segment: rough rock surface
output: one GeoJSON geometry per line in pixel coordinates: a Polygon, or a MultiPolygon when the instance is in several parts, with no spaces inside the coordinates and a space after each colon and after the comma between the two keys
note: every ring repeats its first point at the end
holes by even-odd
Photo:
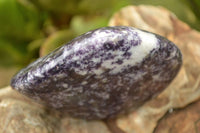
{"type": "MultiPolygon", "coordinates": [[[[146,6],[130,6],[123,9],[114,15],[110,22],[110,25],[127,25],[140,28],[154,32],[164,36],[176,43],[181,50],[183,55],[183,66],[176,78],[166,90],[157,97],[134,112],[131,113],[125,117],[117,119],[118,126],[126,132],[124,133],[153,133],[157,123],[160,123],[155,131],[156,132],[160,131],[159,133],[163,130],[168,132],[169,126],[172,131],[182,131],[183,127],[177,122],[178,126],[173,126],[166,124],[166,127],[161,126],[163,122],[158,120],[160,119],[164,120],[167,119],[171,122],[183,120],[183,116],[178,113],[172,113],[172,116],[168,118],[164,114],[169,111],[170,112],[175,108],[183,109],[184,118],[184,123],[187,123],[187,128],[196,133],[199,127],[198,120],[199,104],[193,104],[192,111],[186,108],[188,116],[185,115],[184,107],[200,98],[200,33],[194,30],[193,30],[184,23],[177,19],[172,13],[165,9],[160,7],[146,6]],[[196,122],[196,126],[190,123],[196,122]]],[[[101,121],[88,121],[76,119],[68,117],[64,118],[60,118],[60,121],[57,121],[57,116],[54,114],[49,114],[44,108],[34,104],[30,104],[30,100],[22,98],[23,96],[16,93],[10,87],[0,90],[0,101],[7,101],[11,102],[20,101],[22,108],[29,106],[31,110],[33,107],[36,113],[42,111],[43,115],[35,118],[42,123],[49,123],[46,127],[42,124],[43,130],[39,130],[36,133],[41,133],[45,132],[52,133],[95,133],[93,132],[102,133],[110,133],[105,124],[101,121]],[[48,117],[53,119],[51,120],[47,119],[48,117]],[[55,118],[56,123],[53,122],[55,118]],[[55,129],[53,130],[46,130],[48,129],[55,129]],[[59,126],[56,125],[58,122],[59,126]],[[10,99],[12,100],[5,100],[10,99]]],[[[24,122],[19,122],[13,126],[6,126],[5,121],[12,121],[12,117],[8,117],[10,114],[4,111],[3,115],[0,115],[0,133],[9,133],[17,127],[24,127],[24,122]]],[[[30,130],[23,131],[21,128],[16,133],[21,130],[21,133],[35,133],[33,128],[29,128],[30,130]]],[[[23,120],[28,113],[21,110],[20,120],[23,120]]],[[[2,105],[0,102],[0,112],[3,111],[2,105]]],[[[29,118],[34,119],[31,115],[29,118]]]]}
{"type": "Polygon", "coordinates": [[[45,110],[45,108],[40,105],[36,104],[14,91],[9,87],[0,90],[0,133],[54,133],[58,131],[60,123],[60,120],[58,116],[50,114],[50,113],[45,110]]]}
{"type": "Polygon", "coordinates": [[[172,112],[167,113],[159,122],[154,132],[155,133],[199,133],[200,131],[200,101],[198,101],[182,109],[178,109],[172,112]]]}

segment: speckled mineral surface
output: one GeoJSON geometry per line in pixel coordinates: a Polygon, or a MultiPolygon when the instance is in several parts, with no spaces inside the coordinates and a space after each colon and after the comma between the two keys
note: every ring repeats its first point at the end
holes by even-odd
{"type": "Polygon", "coordinates": [[[118,26],[114,27],[106,27],[88,32],[74,39],[70,42],[57,49],[48,55],[37,60],[14,76],[11,82],[12,88],[27,96],[52,108],[65,112],[71,116],[89,119],[103,119],[113,117],[117,115],[131,110],[143,104],[144,102],[160,93],[173,79],[176,75],[182,63],[182,57],[180,51],[173,43],[161,36],[134,28],[122,26],[118,26]]]}

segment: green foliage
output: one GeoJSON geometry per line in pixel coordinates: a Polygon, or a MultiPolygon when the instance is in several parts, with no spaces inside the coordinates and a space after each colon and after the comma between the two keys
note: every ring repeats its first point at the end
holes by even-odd
{"type": "Polygon", "coordinates": [[[41,23],[42,23],[40,19],[43,16],[39,16],[42,14],[33,6],[29,6],[23,5],[16,0],[0,0],[0,30],[1,28],[0,36],[8,38],[10,38],[18,40],[31,40],[37,38],[40,34],[40,27],[41,23]]]}
{"type": "Polygon", "coordinates": [[[0,38],[0,60],[1,66],[8,66],[18,64],[16,65],[22,64],[23,64],[23,62],[27,59],[25,58],[24,58],[26,54],[24,47],[26,45],[25,43],[15,42],[13,40],[3,39],[5,38],[0,38]],[[14,44],[16,45],[13,45],[14,44]]]}
{"type": "Polygon", "coordinates": [[[198,0],[182,0],[185,1],[186,4],[188,5],[195,15],[197,20],[192,23],[189,22],[190,25],[192,25],[190,26],[195,28],[199,30],[200,30],[200,1],[198,0]]]}
{"type": "Polygon", "coordinates": [[[56,13],[69,14],[73,15],[88,14],[93,14],[97,12],[103,12],[112,11],[113,9],[122,7],[129,4],[131,0],[121,0],[123,1],[115,0],[32,0],[32,2],[46,10],[56,13]]]}
{"type": "Polygon", "coordinates": [[[200,20],[200,1],[198,0],[184,0],[190,7],[191,9],[199,20],[200,20]]]}

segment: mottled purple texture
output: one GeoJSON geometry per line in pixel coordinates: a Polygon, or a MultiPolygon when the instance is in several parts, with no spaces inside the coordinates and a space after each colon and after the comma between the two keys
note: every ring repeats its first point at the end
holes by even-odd
{"type": "Polygon", "coordinates": [[[155,47],[143,57],[141,61],[130,64],[133,60],[138,59],[138,57],[132,57],[133,52],[138,52],[129,49],[143,45],[144,40],[138,34],[140,30],[129,27],[121,26],[117,27],[107,27],[88,32],[74,39],[67,44],[57,49],[48,55],[39,59],[20,71],[11,81],[11,86],[21,93],[41,103],[59,110],[72,116],[87,119],[103,119],[115,116],[131,110],[143,104],[144,102],[160,93],[173,79],[176,75],[182,63],[182,57],[180,51],[173,43],[162,37],[149,32],[141,31],[149,34],[149,37],[155,36],[156,42],[155,47]]]}

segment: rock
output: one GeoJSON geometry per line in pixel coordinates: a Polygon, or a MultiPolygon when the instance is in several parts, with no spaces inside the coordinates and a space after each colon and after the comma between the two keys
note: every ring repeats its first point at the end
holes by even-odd
{"type": "Polygon", "coordinates": [[[66,133],[67,130],[67,133],[96,133],[94,132],[101,133],[113,133],[111,132],[110,132],[106,125],[103,121],[86,121],[82,119],[77,119],[68,117],[63,119],[62,118],[61,124],[62,122],[60,133],[66,133]]]}
{"type": "Polygon", "coordinates": [[[47,112],[44,107],[39,106],[34,103],[13,91],[10,87],[0,89],[0,133],[54,133],[58,132],[60,122],[59,117],[58,117],[47,112]]]}
{"type": "Polygon", "coordinates": [[[57,49],[48,55],[39,59],[20,71],[11,81],[11,85],[14,89],[27,96],[35,100],[48,106],[61,111],[75,117],[86,119],[103,119],[116,117],[116,115],[131,111],[140,106],[148,100],[154,97],[169,85],[178,72],[182,62],[182,57],[180,51],[173,43],[158,35],[152,33],[129,27],[121,26],[115,27],[107,27],[88,32],[76,38],[67,44],[57,49]]]}
{"type": "Polygon", "coordinates": [[[198,101],[192,104],[187,106],[184,108],[180,110],[175,110],[172,112],[167,113],[160,121],[157,126],[154,133],[169,133],[167,132],[174,133],[196,133],[200,132],[200,113],[199,115],[200,109],[200,102],[198,99],[198,101]]]}
{"type": "Polygon", "coordinates": [[[183,55],[183,65],[179,73],[174,80],[168,87],[168,88],[155,98],[148,102],[143,106],[134,112],[131,113],[125,117],[119,118],[117,121],[118,126],[127,133],[137,132],[138,133],[152,133],[158,122],[163,117],[165,113],[174,108],[182,108],[200,98],[200,74],[199,76],[200,70],[200,33],[192,29],[186,24],[176,18],[174,14],[162,7],[148,6],[140,5],[142,6],[129,6],[122,9],[118,12],[114,14],[110,20],[109,25],[112,26],[122,25],[131,26],[146,30],[162,35],[166,37],[175,43],[180,49],[183,55]]]}

